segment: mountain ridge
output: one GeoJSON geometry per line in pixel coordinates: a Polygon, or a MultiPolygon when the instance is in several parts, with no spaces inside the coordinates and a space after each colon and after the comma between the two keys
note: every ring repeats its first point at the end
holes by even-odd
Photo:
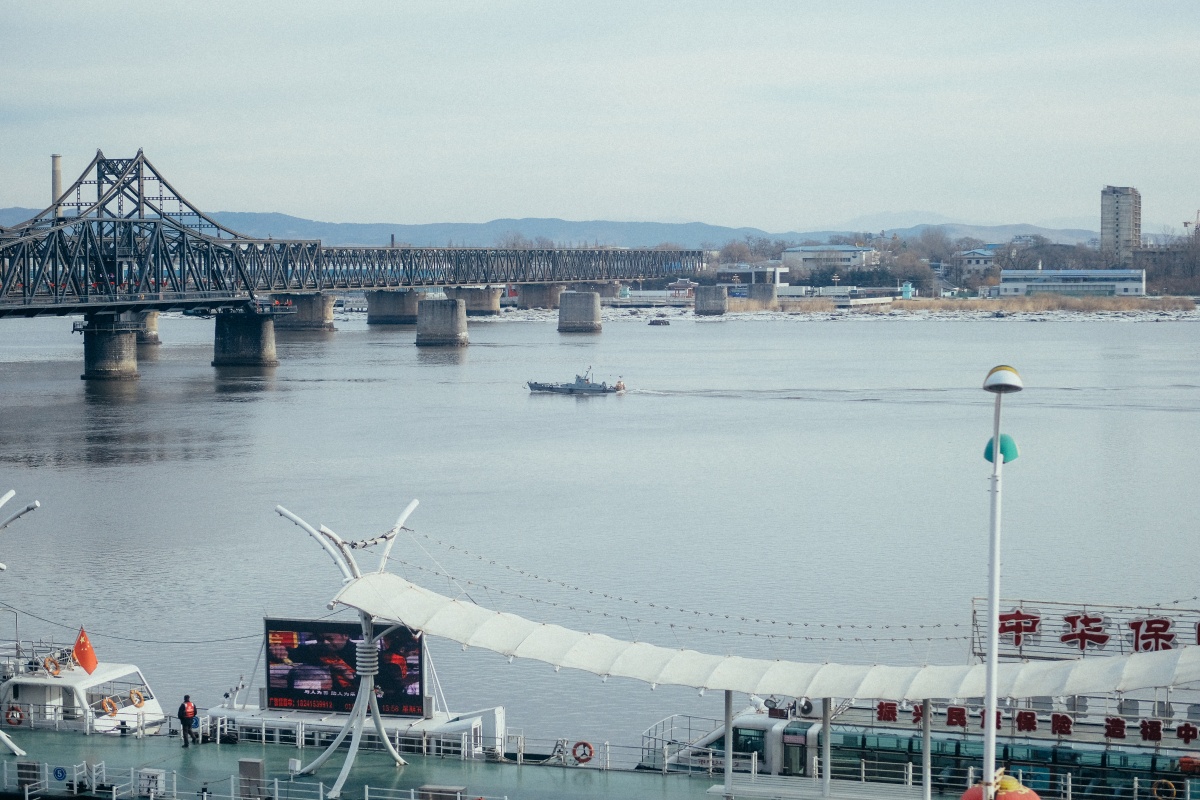
{"type": "MultiPolygon", "coordinates": [[[[650,247],[667,242],[691,249],[705,247],[718,248],[728,241],[754,237],[800,242],[810,240],[825,242],[832,236],[852,236],[869,231],[850,229],[772,232],[752,227],[728,227],[699,222],[683,223],[627,222],[604,220],[572,221],[555,218],[497,219],[482,223],[439,223],[417,224],[324,222],[273,212],[217,212],[210,214],[216,221],[250,237],[289,239],[318,239],[327,245],[385,246],[394,234],[396,242],[417,246],[495,246],[501,238],[514,233],[530,239],[543,237],[562,244],[581,246],[605,245],[627,247],[650,247]]],[[[972,237],[989,242],[1005,242],[1018,235],[1039,235],[1058,243],[1075,244],[1098,238],[1098,232],[1075,228],[1057,229],[1028,224],[982,226],[955,222],[933,222],[880,230],[887,236],[914,237],[930,226],[942,228],[950,238],[972,237]]],[[[0,209],[0,225],[11,226],[35,216],[40,210],[13,207],[0,209]]]]}

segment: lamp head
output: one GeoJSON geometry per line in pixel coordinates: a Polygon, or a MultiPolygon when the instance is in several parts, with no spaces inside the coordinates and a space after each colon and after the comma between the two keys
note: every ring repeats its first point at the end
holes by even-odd
{"type": "Polygon", "coordinates": [[[1000,365],[993,368],[986,377],[982,388],[987,391],[998,394],[1002,394],[1018,392],[1024,388],[1022,380],[1015,368],[1007,365],[1000,365]]]}

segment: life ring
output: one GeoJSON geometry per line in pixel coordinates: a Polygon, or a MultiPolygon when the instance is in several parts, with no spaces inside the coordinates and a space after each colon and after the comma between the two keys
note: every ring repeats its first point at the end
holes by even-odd
{"type": "Polygon", "coordinates": [[[107,697],[102,700],[101,706],[108,716],[115,717],[118,711],[118,707],[115,701],[111,697],[107,697]]]}
{"type": "Polygon", "coordinates": [[[582,764],[587,763],[592,760],[594,753],[594,747],[588,742],[584,741],[580,741],[575,743],[572,749],[572,755],[576,762],[582,764]]]}
{"type": "Polygon", "coordinates": [[[46,656],[43,661],[43,667],[47,673],[56,677],[61,674],[61,667],[59,661],[52,656],[46,656]]]}
{"type": "Polygon", "coordinates": [[[129,699],[131,704],[136,708],[141,708],[144,706],[145,700],[143,693],[136,689],[132,689],[129,693],[129,699]]]}
{"type": "Polygon", "coordinates": [[[1179,792],[1172,781],[1165,779],[1158,779],[1152,786],[1152,796],[1158,800],[1174,800],[1179,792]]]}
{"type": "Polygon", "coordinates": [[[20,706],[11,704],[5,715],[7,723],[12,726],[20,726],[24,720],[24,711],[20,706]]]}

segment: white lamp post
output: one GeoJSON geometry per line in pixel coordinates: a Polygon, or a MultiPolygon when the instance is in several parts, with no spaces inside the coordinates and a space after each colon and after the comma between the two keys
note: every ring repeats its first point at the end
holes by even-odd
{"type": "Polygon", "coordinates": [[[993,463],[991,498],[988,609],[988,644],[986,666],[986,689],[984,731],[983,795],[986,800],[993,800],[996,791],[995,762],[997,727],[997,670],[999,643],[1000,553],[1001,511],[1001,480],[1002,464],[1017,458],[1017,450],[1012,438],[1000,434],[1001,399],[1004,394],[1018,392],[1024,388],[1019,374],[1012,366],[1000,365],[989,371],[982,388],[995,394],[993,437],[985,452],[985,457],[993,463]]]}

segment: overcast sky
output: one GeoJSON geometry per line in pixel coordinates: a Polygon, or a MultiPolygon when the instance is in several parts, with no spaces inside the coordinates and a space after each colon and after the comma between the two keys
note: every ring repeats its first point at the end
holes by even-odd
{"type": "Polygon", "coordinates": [[[507,217],[705,222],[778,231],[820,229],[882,212],[926,211],[969,223],[1099,223],[1099,192],[1105,184],[1136,186],[1143,196],[1143,231],[1177,228],[1200,208],[1200,21],[1195,2],[726,2],[161,2],[7,2],[0,6],[0,207],[49,204],[49,153],[62,152],[68,184],[100,147],[110,157],[131,157],[140,146],[181,193],[206,210],[276,211],[319,220],[408,223],[484,221],[507,217]]]}

